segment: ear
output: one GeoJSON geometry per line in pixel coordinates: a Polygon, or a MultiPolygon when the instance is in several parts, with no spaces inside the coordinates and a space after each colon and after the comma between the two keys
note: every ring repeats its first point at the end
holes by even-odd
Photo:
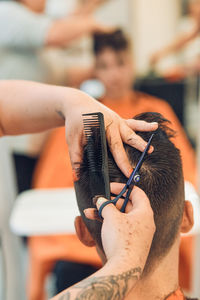
{"type": "Polygon", "coordinates": [[[75,225],[76,233],[80,241],[85,245],[89,247],[92,247],[96,245],[95,241],[94,240],[88,230],[81,216],[77,216],[75,219],[75,225]]]}
{"type": "Polygon", "coordinates": [[[186,233],[190,231],[193,226],[194,222],[193,215],[193,209],[192,205],[190,201],[185,201],[184,211],[182,221],[181,227],[181,231],[182,233],[186,233]]]}

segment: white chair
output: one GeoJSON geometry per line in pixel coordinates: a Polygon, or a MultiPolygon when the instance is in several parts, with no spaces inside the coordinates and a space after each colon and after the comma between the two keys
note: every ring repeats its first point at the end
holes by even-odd
{"type": "Polygon", "coordinates": [[[22,257],[22,246],[21,242],[18,237],[12,234],[9,227],[9,219],[11,211],[13,207],[14,202],[16,198],[16,185],[13,164],[8,144],[8,138],[1,138],[0,141],[0,234],[1,244],[0,242],[3,263],[2,265],[3,283],[1,299],[10,300],[20,300],[25,299],[25,291],[23,278],[22,257]]]}
{"type": "Polygon", "coordinates": [[[44,189],[32,190],[24,192],[17,197],[15,205],[11,215],[10,221],[10,225],[12,230],[16,235],[23,236],[62,234],[64,233],[73,234],[75,233],[74,224],[74,219],[79,213],[76,201],[75,193],[73,188],[68,188],[64,189],[44,189]]]}

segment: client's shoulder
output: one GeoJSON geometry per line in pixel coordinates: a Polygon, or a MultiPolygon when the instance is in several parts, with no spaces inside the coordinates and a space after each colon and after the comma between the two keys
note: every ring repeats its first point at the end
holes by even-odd
{"type": "Polygon", "coordinates": [[[145,93],[137,91],[134,94],[135,99],[139,100],[140,105],[146,107],[148,111],[150,108],[153,111],[158,109],[160,110],[165,109],[163,110],[169,109],[170,106],[166,100],[162,99],[152,95],[145,93]]]}

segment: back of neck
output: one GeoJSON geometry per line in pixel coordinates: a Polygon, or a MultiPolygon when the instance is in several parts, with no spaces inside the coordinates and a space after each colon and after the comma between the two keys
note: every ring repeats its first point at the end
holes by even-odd
{"type": "Polygon", "coordinates": [[[178,240],[172,247],[167,255],[156,263],[149,274],[141,278],[137,285],[135,287],[125,299],[126,300],[150,300],[148,299],[155,300],[162,300],[167,299],[169,295],[178,289],[178,269],[179,245],[178,240]]]}

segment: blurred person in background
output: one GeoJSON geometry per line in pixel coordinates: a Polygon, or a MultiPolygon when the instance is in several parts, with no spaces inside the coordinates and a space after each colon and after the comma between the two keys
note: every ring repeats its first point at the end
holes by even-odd
{"type": "MultiPolygon", "coordinates": [[[[94,10],[105,0],[86,0],[81,4],[68,16],[58,19],[54,19],[44,14],[46,0],[24,0],[12,1],[0,0],[0,63],[1,67],[0,72],[0,79],[22,79],[38,81],[46,83],[54,83],[54,74],[40,54],[40,51],[45,47],[66,47],[74,40],[84,35],[100,31],[107,31],[109,28],[97,22],[93,16],[94,10]]],[[[65,78],[62,83],[66,83],[67,79],[65,78]]]]}
{"type": "Polygon", "coordinates": [[[180,20],[179,33],[173,41],[168,45],[159,50],[152,54],[150,59],[150,63],[153,68],[164,58],[169,55],[173,54],[177,54],[177,58],[178,64],[172,68],[166,71],[166,75],[170,77],[179,78],[184,78],[189,75],[196,74],[200,73],[200,0],[188,0],[188,12],[186,16],[180,20]]]}
{"type": "MultiPolygon", "coordinates": [[[[194,152],[175,114],[170,106],[164,101],[143,93],[137,92],[132,89],[134,73],[134,63],[132,59],[130,42],[120,29],[114,32],[106,34],[96,34],[94,37],[94,51],[95,61],[94,72],[96,79],[100,80],[104,87],[104,96],[100,97],[100,101],[124,117],[129,118],[138,113],[155,111],[160,113],[167,119],[171,120],[171,126],[177,133],[176,137],[173,139],[174,143],[181,151],[185,179],[195,185],[196,183],[196,164],[194,152]]],[[[94,248],[85,248],[80,243],[75,235],[65,235],[61,236],[35,237],[29,238],[30,260],[30,270],[34,267],[47,265],[50,271],[53,267],[53,261],[60,260],[55,267],[57,287],[57,293],[80,279],[78,277],[79,270],[87,270],[88,265],[92,266],[90,270],[99,267],[100,263],[94,248]],[[42,249],[46,249],[46,257],[41,256],[42,249]],[[74,282],[69,281],[73,278],[74,282]]],[[[46,145],[37,166],[34,178],[34,188],[63,188],[73,186],[73,179],[71,173],[71,168],[66,146],[64,129],[60,128],[53,132],[46,145]]],[[[180,277],[182,286],[189,288],[189,278],[190,270],[188,266],[184,272],[185,266],[189,261],[189,265],[191,257],[186,251],[182,251],[180,269],[180,277]]],[[[31,277],[35,282],[36,273],[32,272],[31,277]]],[[[188,246],[187,242],[183,250],[188,246]]],[[[42,266],[39,271],[42,272],[42,266]]]]}

